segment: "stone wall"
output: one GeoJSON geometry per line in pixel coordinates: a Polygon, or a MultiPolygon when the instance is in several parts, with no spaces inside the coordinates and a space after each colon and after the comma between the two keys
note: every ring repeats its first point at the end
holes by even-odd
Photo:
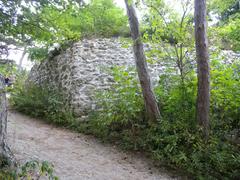
{"type": "MultiPolygon", "coordinates": [[[[105,70],[114,66],[131,66],[135,67],[135,63],[132,48],[124,48],[120,40],[118,39],[99,39],[89,40],[85,39],[80,42],[75,43],[72,47],[68,49],[63,53],[51,59],[46,60],[40,64],[33,67],[30,74],[30,81],[40,84],[46,84],[49,86],[57,88],[64,93],[66,98],[77,116],[85,116],[88,112],[90,110],[95,108],[94,97],[95,92],[100,89],[107,89],[113,82],[112,77],[105,70]]],[[[155,64],[153,65],[149,65],[150,72],[154,82],[158,82],[158,77],[161,72],[160,64],[155,64]]],[[[144,49],[148,50],[147,45],[144,49]]]]}

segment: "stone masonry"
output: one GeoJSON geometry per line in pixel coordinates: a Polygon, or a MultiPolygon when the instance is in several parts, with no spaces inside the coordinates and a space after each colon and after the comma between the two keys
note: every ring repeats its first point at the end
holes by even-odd
{"type": "MultiPolygon", "coordinates": [[[[124,48],[120,40],[116,38],[111,39],[100,39],[88,40],[86,39],[76,43],[70,48],[66,50],[66,51],[55,57],[42,62],[32,68],[29,78],[32,82],[39,84],[45,84],[48,86],[56,88],[65,94],[65,96],[73,109],[75,114],[80,117],[86,115],[88,111],[95,108],[94,97],[95,92],[100,89],[107,89],[113,82],[112,77],[107,73],[106,68],[110,68],[114,66],[131,66],[135,67],[135,62],[132,47],[124,48]]],[[[161,72],[160,64],[150,64],[149,66],[150,72],[154,82],[158,81],[158,77],[161,72]]],[[[146,45],[145,50],[149,49],[146,45]]]]}

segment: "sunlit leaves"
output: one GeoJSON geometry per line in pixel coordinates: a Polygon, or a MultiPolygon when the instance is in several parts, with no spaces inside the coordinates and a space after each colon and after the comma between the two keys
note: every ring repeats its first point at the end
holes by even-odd
{"type": "Polygon", "coordinates": [[[230,42],[231,46],[232,49],[238,51],[240,51],[240,15],[239,13],[239,17],[235,19],[230,19],[228,24],[220,28],[219,29],[220,34],[225,40],[230,42]]]}
{"type": "Polygon", "coordinates": [[[21,41],[31,48],[28,49],[45,46],[43,47],[46,49],[50,48],[54,43],[63,44],[67,41],[74,41],[78,40],[82,37],[110,37],[128,33],[127,23],[127,19],[122,9],[116,7],[112,0],[93,0],[86,2],[88,3],[80,4],[71,0],[65,0],[57,1],[53,0],[45,1],[33,0],[35,1],[22,0],[10,2],[5,1],[0,1],[0,3],[4,5],[3,12],[0,16],[2,28],[0,26],[1,34],[5,34],[21,41]]]}
{"type": "Polygon", "coordinates": [[[110,73],[112,76],[115,83],[112,88],[104,91],[99,92],[98,97],[98,104],[101,108],[98,113],[98,120],[102,123],[106,125],[110,125],[116,123],[124,125],[135,122],[133,121],[138,119],[136,118],[140,118],[141,112],[144,106],[143,102],[142,95],[137,77],[135,70],[122,66],[124,67],[115,67],[111,69],[110,73]]]}

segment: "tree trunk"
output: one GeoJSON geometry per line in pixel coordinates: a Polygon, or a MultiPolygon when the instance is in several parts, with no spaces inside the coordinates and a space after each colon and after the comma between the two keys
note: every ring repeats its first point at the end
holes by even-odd
{"type": "Polygon", "coordinates": [[[209,66],[209,59],[208,48],[207,31],[206,10],[206,0],[195,0],[195,10],[194,14],[195,20],[195,43],[196,47],[197,67],[198,79],[198,83],[197,104],[196,102],[197,108],[197,112],[196,114],[198,123],[203,127],[203,132],[205,137],[207,138],[209,134],[209,118],[210,96],[210,87],[209,66]]]}
{"type": "Polygon", "coordinates": [[[6,141],[7,135],[7,106],[5,90],[5,83],[4,76],[3,78],[0,74],[0,164],[1,166],[5,165],[9,165],[13,167],[15,166],[15,161],[14,157],[12,153],[7,145],[6,141]]]}
{"type": "Polygon", "coordinates": [[[148,71],[145,54],[144,53],[143,44],[141,41],[141,36],[139,28],[139,24],[134,7],[130,4],[129,5],[128,0],[125,0],[125,2],[129,19],[131,34],[133,41],[133,48],[135,57],[135,61],[139,79],[141,84],[142,92],[144,99],[145,106],[147,114],[147,117],[150,123],[153,123],[160,119],[160,113],[155,96],[152,89],[150,77],[148,71]]]}
{"type": "Polygon", "coordinates": [[[21,57],[19,61],[18,70],[21,71],[22,70],[22,66],[24,58],[27,52],[26,49],[27,51],[26,47],[27,46],[25,46],[21,57]]]}

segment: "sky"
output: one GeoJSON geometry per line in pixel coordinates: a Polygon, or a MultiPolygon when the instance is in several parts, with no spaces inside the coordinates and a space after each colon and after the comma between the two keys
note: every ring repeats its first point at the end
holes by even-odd
{"type": "MultiPolygon", "coordinates": [[[[172,8],[178,12],[182,13],[180,12],[182,12],[181,6],[181,2],[180,4],[181,0],[165,0],[166,4],[167,4],[172,8]]],[[[125,1],[123,0],[114,0],[115,3],[120,7],[124,9],[125,9],[125,1]]]]}
{"type": "MultiPolygon", "coordinates": [[[[18,66],[19,62],[19,61],[22,55],[23,50],[10,50],[10,52],[8,58],[9,59],[14,60],[17,64],[18,66]]],[[[30,70],[33,65],[33,63],[29,60],[28,59],[28,55],[25,55],[24,60],[23,58],[23,63],[22,65],[25,69],[30,70]]]]}
{"type": "MultiPolygon", "coordinates": [[[[9,55],[8,58],[11,59],[15,60],[18,65],[19,63],[19,61],[21,57],[22,53],[22,51],[20,50],[11,50],[9,55]]],[[[165,0],[167,3],[169,5],[174,9],[179,12],[181,12],[181,7],[179,1],[180,0],[165,0]]],[[[27,69],[28,70],[30,70],[33,65],[34,64],[30,61],[28,59],[27,54],[24,58],[23,63],[23,67],[27,69]]],[[[124,0],[114,0],[114,1],[116,4],[118,6],[124,9],[125,9],[125,4],[124,0]]],[[[141,13],[139,11],[135,11],[137,12],[137,16],[141,17],[141,13]]]]}
{"type": "Polygon", "coordinates": [[[124,0],[114,0],[116,4],[120,7],[124,8],[125,10],[125,4],[124,0]]]}

